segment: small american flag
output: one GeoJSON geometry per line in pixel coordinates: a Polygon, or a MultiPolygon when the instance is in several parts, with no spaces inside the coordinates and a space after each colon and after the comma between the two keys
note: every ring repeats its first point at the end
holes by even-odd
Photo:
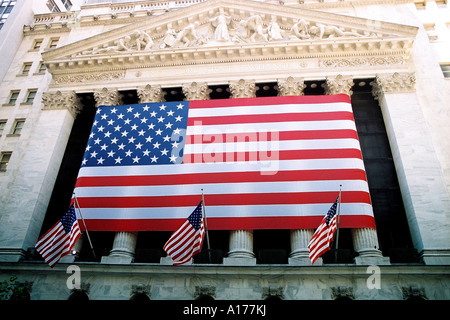
{"type": "Polygon", "coordinates": [[[312,264],[323,254],[328,251],[333,240],[333,236],[337,228],[337,217],[336,212],[339,199],[339,195],[338,197],[327,213],[323,219],[321,223],[313,235],[308,245],[310,251],[309,256],[312,264]]]}
{"type": "Polygon", "coordinates": [[[80,235],[80,231],[75,212],[74,204],[72,204],[66,214],[46,233],[40,237],[35,246],[36,249],[52,269],[64,255],[68,255],[80,235]]]}
{"type": "Polygon", "coordinates": [[[204,226],[202,214],[202,201],[200,203],[187,219],[183,225],[176,231],[172,235],[164,246],[164,249],[171,257],[174,262],[173,265],[180,265],[189,262],[193,256],[201,251],[204,235],[204,226]]]}

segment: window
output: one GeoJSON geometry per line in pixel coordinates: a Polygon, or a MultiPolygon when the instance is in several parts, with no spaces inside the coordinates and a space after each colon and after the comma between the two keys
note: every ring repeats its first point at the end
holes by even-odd
{"type": "Polygon", "coordinates": [[[62,2],[65,7],[67,11],[71,11],[70,10],[72,6],[72,4],[70,0],[62,0],[62,2]]]}
{"type": "Polygon", "coordinates": [[[52,38],[51,40],[50,38],[49,46],[50,50],[52,48],[56,48],[58,44],[59,38],[52,38]]]}
{"type": "Polygon", "coordinates": [[[24,125],[25,121],[24,119],[19,119],[15,121],[11,134],[16,135],[20,135],[24,125]]]}
{"type": "Polygon", "coordinates": [[[40,49],[43,42],[43,39],[36,39],[33,45],[33,49],[32,47],[33,50],[38,50],[40,49]]]}
{"type": "Polygon", "coordinates": [[[16,102],[20,92],[19,90],[14,90],[16,91],[11,91],[8,102],[8,105],[14,105],[16,102]]]}
{"type": "Polygon", "coordinates": [[[28,75],[29,71],[30,71],[32,64],[32,62],[27,62],[23,64],[21,75],[25,75],[24,76],[28,75]]]}
{"type": "Polygon", "coordinates": [[[44,74],[46,70],[46,67],[44,63],[42,62],[40,62],[39,67],[37,73],[40,74],[44,74]]]}
{"type": "Polygon", "coordinates": [[[450,62],[448,63],[441,63],[440,66],[444,76],[446,79],[450,79],[450,62]]]}
{"type": "Polygon", "coordinates": [[[3,132],[7,122],[7,120],[0,120],[0,136],[1,136],[3,132]]]}
{"type": "Polygon", "coordinates": [[[48,8],[51,12],[61,12],[57,5],[56,4],[54,0],[48,0],[46,4],[48,8]]]}
{"type": "Polygon", "coordinates": [[[32,90],[28,90],[27,96],[25,102],[27,104],[32,104],[36,95],[37,91],[36,89],[30,89],[32,90]]]}
{"type": "Polygon", "coordinates": [[[12,153],[13,152],[2,152],[0,156],[0,171],[6,171],[6,169],[10,160],[12,153]]]}
{"type": "Polygon", "coordinates": [[[418,10],[422,10],[426,8],[426,1],[420,0],[415,0],[414,2],[416,7],[418,10]]]}
{"type": "Polygon", "coordinates": [[[447,2],[449,1],[445,0],[436,0],[436,5],[437,3],[438,8],[447,8],[447,2]]]}

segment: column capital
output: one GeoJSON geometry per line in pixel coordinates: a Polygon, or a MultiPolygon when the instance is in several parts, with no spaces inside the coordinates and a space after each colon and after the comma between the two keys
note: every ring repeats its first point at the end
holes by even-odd
{"type": "Polygon", "coordinates": [[[370,83],[372,87],[372,94],[377,101],[382,93],[402,93],[415,92],[415,84],[416,82],[415,73],[409,73],[407,72],[401,73],[396,72],[392,74],[377,74],[375,80],[370,83]]]}
{"type": "Polygon", "coordinates": [[[236,98],[255,97],[256,95],[256,85],[254,80],[249,80],[239,79],[241,80],[230,82],[229,85],[231,94],[231,98],[236,98]]]}
{"type": "Polygon", "coordinates": [[[83,107],[75,91],[57,91],[55,92],[44,92],[42,98],[43,107],[42,110],[58,110],[67,109],[75,117],[80,113],[83,107]]]}
{"type": "Polygon", "coordinates": [[[295,95],[299,96],[304,95],[303,91],[306,86],[304,83],[304,79],[296,79],[290,76],[286,79],[279,79],[278,82],[278,95],[281,96],[290,96],[295,95]]]}
{"type": "Polygon", "coordinates": [[[145,87],[137,88],[137,93],[139,97],[141,103],[161,102],[165,101],[164,97],[166,93],[162,90],[161,86],[157,85],[151,85],[147,84],[145,87]]]}
{"type": "Polygon", "coordinates": [[[122,96],[119,93],[117,89],[110,89],[105,87],[101,89],[95,89],[94,92],[94,96],[96,103],[96,107],[100,106],[101,105],[109,106],[120,105],[122,96]]]}
{"type": "Polygon", "coordinates": [[[206,82],[200,83],[195,82],[191,82],[193,83],[183,85],[182,90],[186,97],[186,100],[209,100],[210,98],[209,93],[210,95],[210,89],[208,89],[208,86],[206,82]]]}
{"type": "Polygon", "coordinates": [[[326,83],[322,84],[322,86],[325,90],[325,94],[329,95],[340,94],[346,94],[350,96],[351,96],[353,92],[352,91],[351,89],[354,84],[352,77],[350,76],[337,75],[335,78],[331,78],[327,77],[326,79],[326,83]]]}

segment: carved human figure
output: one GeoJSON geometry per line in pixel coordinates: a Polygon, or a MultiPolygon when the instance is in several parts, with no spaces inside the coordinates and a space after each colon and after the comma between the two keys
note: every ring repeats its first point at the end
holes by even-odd
{"type": "Polygon", "coordinates": [[[99,50],[93,50],[92,54],[99,54],[104,53],[115,52],[130,51],[132,47],[131,38],[131,36],[125,36],[116,41],[114,45],[98,49],[99,50]]]}
{"type": "Polygon", "coordinates": [[[174,47],[178,45],[184,47],[190,46],[196,44],[204,44],[205,42],[202,37],[202,36],[198,34],[196,29],[201,24],[197,21],[194,23],[192,23],[187,26],[181,30],[178,34],[176,39],[174,43],[174,47]]]}
{"type": "Polygon", "coordinates": [[[271,16],[271,22],[269,23],[268,30],[269,40],[282,40],[283,38],[282,31],[280,27],[277,22],[277,17],[275,16],[271,16]]]}
{"type": "Polygon", "coordinates": [[[293,25],[290,31],[296,37],[303,40],[304,39],[308,39],[310,38],[309,31],[309,22],[307,22],[303,19],[299,19],[297,23],[293,25]]]}
{"type": "Polygon", "coordinates": [[[135,40],[136,46],[137,51],[146,50],[150,49],[153,44],[153,41],[151,37],[144,31],[140,30],[136,30],[132,35],[135,40]]]}
{"type": "Polygon", "coordinates": [[[333,26],[329,26],[317,23],[316,26],[311,26],[309,29],[310,36],[311,35],[320,39],[324,38],[330,38],[348,36],[353,36],[357,37],[362,35],[359,34],[354,32],[346,32],[339,28],[340,27],[333,26]]]}
{"type": "Polygon", "coordinates": [[[215,18],[210,19],[211,25],[215,28],[214,35],[214,39],[217,41],[230,41],[230,37],[228,29],[228,24],[229,26],[231,22],[233,17],[225,15],[224,9],[220,7],[218,16],[214,17],[215,18]]]}
{"type": "Polygon", "coordinates": [[[166,31],[161,44],[160,43],[160,48],[163,49],[167,47],[173,47],[176,40],[177,34],[171,23],[170,23],[168,24],[167,25],[167,31],[166,31]]]}
{"type": "Polygon", "coordinates": [[[248,39],[252,42],[254,42],[259,38],[265,41],[269,41],[266,34],[264,34],[263,23],[262,19],[260,15],[253,15],[248,18],[240,21],[240,25],[244,26],[246,31],[246,35],[244,35],[244,38],[248,39]]]}

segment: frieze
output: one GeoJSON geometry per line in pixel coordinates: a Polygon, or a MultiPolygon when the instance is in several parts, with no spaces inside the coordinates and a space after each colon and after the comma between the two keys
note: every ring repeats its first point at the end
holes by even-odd
{"type": "Polygon", "coordinates": [[[89,82],[103,82],[114,81],[122,79],[125,77],[125,71],[113,71],[111,72],[97,72],[93,73],[73,74],[54,75],[53,83],[57,85],[64,84],[74,83],[89,82]]]}
{"type": "Polygon", "coordinates": [[[406,63],[405,57],[401,56],[382,56],[380,57],[365,57],[343,58],[339,58],[319,59],[319,67],[324,68],[345,68],[349,67],[372,66],[395,65],[400,65],[406,63]]]}

